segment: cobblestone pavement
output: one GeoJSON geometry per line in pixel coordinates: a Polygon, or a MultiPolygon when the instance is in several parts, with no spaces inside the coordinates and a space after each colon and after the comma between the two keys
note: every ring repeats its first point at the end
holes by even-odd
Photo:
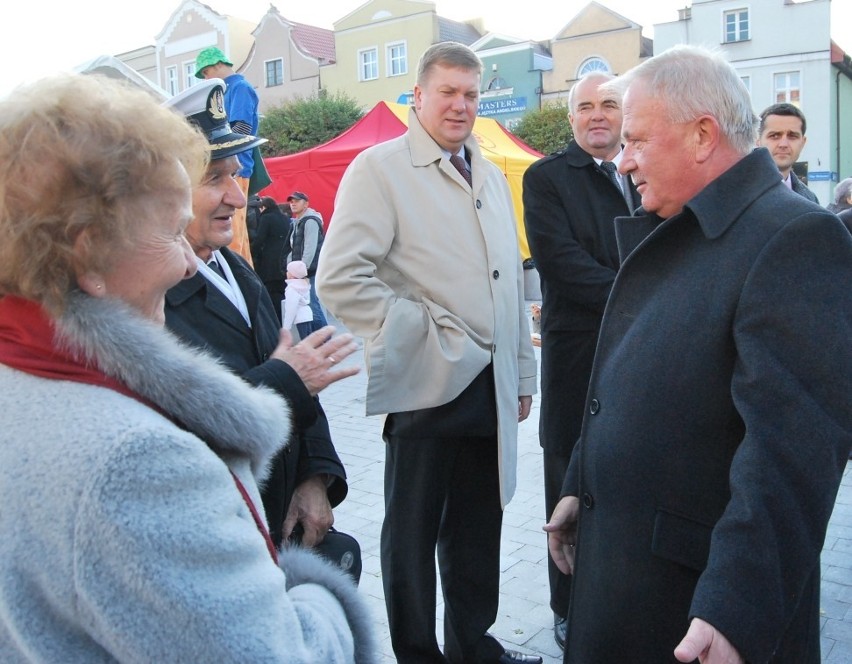
{"type": "MultiPolygon", "coordinates": [[[[544,519],[544,503],[542,483],[542,455],[537,436],[540,399],[536,396],[530,417],[520,425],[518,451],[518,489],[504,515],[501,551],[501,585],[498,618],[491,631],[506,647],[543,656],[544,664],[561,663],[561,652],[553,640],[552,617],[548,602],[545,535],[541,529],[544,519]]],[[[336,527],[357,537],[362,547],[363,567],[360,589],[367,599],[379,634],[384,663],[395,662],[388,634],[379,558],[379,541],[383,511],[383,475],[384,445],[381,439],[382,418],[364,416],[366,374],[363,369],[358,375],[329,387],[320,396],[330,421],[334,441],[347,471],[350,489],[347,498],[335,511],[336,527]]],[[[847,467],[829,527],[822,557],[822,662],[852,664],[852,467],[847,467]]],[[[437,637],[442,641],[442,602],[438,591],[437,637]]],[[[362,351],[356,351],[345,363],[363,366],[362,351]]]]}

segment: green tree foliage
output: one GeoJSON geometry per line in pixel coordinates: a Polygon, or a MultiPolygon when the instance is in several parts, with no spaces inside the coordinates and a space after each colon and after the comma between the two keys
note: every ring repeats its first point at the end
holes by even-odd
{"type": "Polygon", "coordinates": [[[260,149],[264,157],[278,156],[296,153],[328,141],[350,127],[363,116],[363,112],[354,99],[342,93],[331,95],[321,93],[310,97],[293,99],[267,111],[259,123],[259,135],[269,140],[260,149]]]}
{"type": "Polygon", "coordinates": [[[564,148],[573,137],[573,133],[568,118],[567,104],[563,102],[544,104],[541,109],[527,112],[513,130],[514,135],[534,149],[544,154],[549,154],[557,150],[564,148]]]}

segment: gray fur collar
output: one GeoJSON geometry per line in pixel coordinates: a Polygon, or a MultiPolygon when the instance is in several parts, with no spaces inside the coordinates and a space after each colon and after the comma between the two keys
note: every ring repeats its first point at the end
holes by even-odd
{"type": "Polygon", "coordinates": [[[69,298],[67,308],[56,324],[58,342],[72,351],[75,356],[121,382],[133,391],[152,402],[206,442],[219,455],[249,456],[255,477],[264,474],[269,460],[290,437],[290,409],[284,399],[266,387],[253,387],[232,373],[210,354],[188,347],[163,327],[143,318],[122,302],[111,298],[98,299],[76,291],[69,298]]]}
{"type": "Polygon", "coordinates": [[[308,583],[318,584],[333,594],[341,604],[353,635],[355,649],[354,660],[356,664],[372,664],[379,661],[379,657],[374,624],[369,608],[352,579],[338,567],[310,551],[297,546],[291,546],[281,550],[279,567],[285,572],[288,591],[296,586],[308,583]]]}

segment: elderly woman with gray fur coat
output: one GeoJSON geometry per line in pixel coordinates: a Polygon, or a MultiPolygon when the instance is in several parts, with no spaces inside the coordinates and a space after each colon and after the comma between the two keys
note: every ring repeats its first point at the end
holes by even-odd
{"type": "Polygon", "coordinates": [[[268,539],[257,487],[268,461],[288,437],[287,403],[268,389],[249,386],[205,354],[182,346],[163,326],[164,292],[197,269],[183,232],[192,216],[191,189],[205,171],[208,145],[179,115],[160,107],[147,94],[95,76],[62,75],[19,89],[0,105],[0,406],[2,414],[0,483],[0,662],[369,662],[376,656],[369,616],[350,578],[309,552],[294,547],[277,552],[268,539]]]}

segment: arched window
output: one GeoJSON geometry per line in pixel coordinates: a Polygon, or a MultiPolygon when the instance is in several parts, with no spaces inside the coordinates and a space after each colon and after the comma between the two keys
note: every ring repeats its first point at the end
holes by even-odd
{"type": "Polygon", "coordinates": [[[500,90],[509,87],[506,80],[498,76],[496,76],[490,80],[485,89],[489,91],[500,90]]]}
{"type": "Polygon", "coordinates": [[[591,72],[595,72],[612,73],[611,68],[605,60],[596,56],[592,56],[583,61],[579,68],[577,78],[581,78],[582,76],[591,72]]]}

